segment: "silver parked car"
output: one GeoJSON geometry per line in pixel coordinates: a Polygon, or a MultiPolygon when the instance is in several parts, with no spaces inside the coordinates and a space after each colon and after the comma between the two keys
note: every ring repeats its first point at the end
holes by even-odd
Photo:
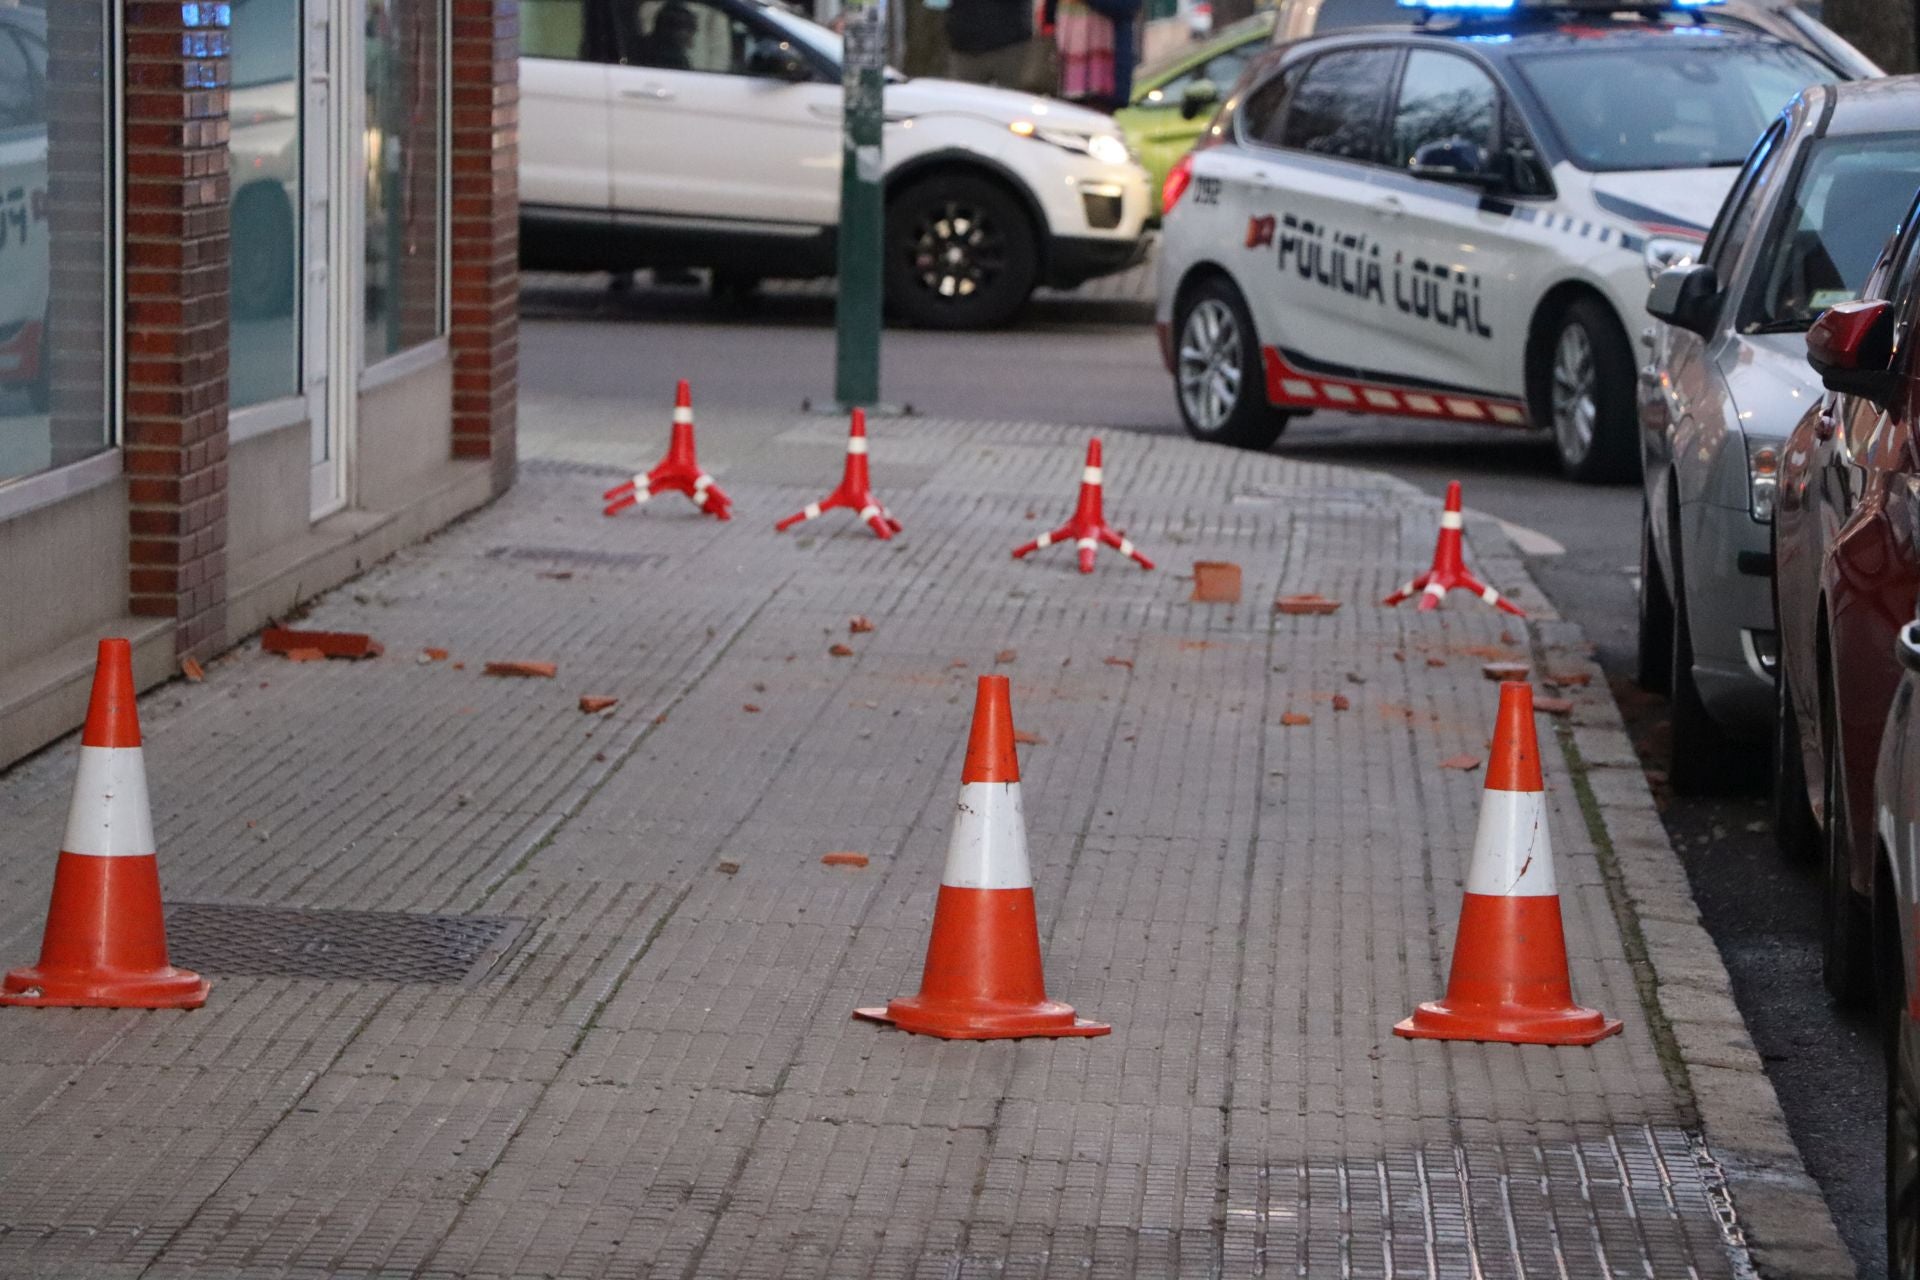
{"type": "Polygon", "coordinates": [[[1669,268],[1656,281],[1647,308],[1657,320],[1638,388],[1644,484],[1639,683],[1671,695],[1673,786],[1683,792],[1713,790],[1744,760],[1736,744],[1765,739],[1772,723],[1776,636],[1771,589],[1771,518],[1781,445],[1796,422],[1822,395],[1820,379],[1806,362],[1804,334],[1821,311],[1856,295],[1889,233],[1920,185],[1920,76],[1808,88],[1763,134],[1724,203],[1698,262],[1669,268]]]}
{"type": "Polygon", "coordinates": [[[1888,1102],[1885,1167],[1888,1275],[1899,1280],[1920,1280],[1920,1027],[1910,995],[1917,988],[1915,922],[1920,916],[1920,887],[1915,883],[1920,861],[1920,706],[1920,620],[1901,630],[1895,648],[1904,672],[1886,723],[1875,779],[1876,858],[1875,915],[1873,922],[1877,1008],[1888,1043],[1888,1102]]]}

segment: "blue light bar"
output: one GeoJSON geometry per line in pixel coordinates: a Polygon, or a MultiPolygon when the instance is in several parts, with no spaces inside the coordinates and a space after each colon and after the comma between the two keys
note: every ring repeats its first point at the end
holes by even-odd
{"type": "Polygon", "coordinates": [[[1579,10],[1590,9],[1598,11],[1629,10],[1689,10],[1720,6],[1726,0],[1396,0],[1399,7],[1420,10],[1432,13],[1485,14],[1501,14],[1529,10],[1579,10]]]}
{"type": "Polygon", "coordinates": [[[1397,0],[1398,6],[1437,12],[1478,12],[1491,13],[1510,12],[1515,8],[1516,0],[1397,0]]]}

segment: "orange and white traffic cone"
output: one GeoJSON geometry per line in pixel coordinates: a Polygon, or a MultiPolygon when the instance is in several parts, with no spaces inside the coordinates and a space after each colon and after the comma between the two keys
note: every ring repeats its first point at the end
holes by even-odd
{"type": "Polygon", "coordinates": [[[0,1004],[66,1007],[197,1008],[206,1002],[210,985],[197,974],[172,967],[169,962],[128,640],[101,640],[75,791],[57,865],[39,963],[12,971],[0,981],[0,1004]]]}
{"type": "Polygon", "coordinates": [[[1446,995],[1442,1001],[1423,1003],[1393,1031],[1403,1037],[1583,1046],[1621,1031],[1621,1022],[1574,1003],[1553,864],[1530,684],[1507,681],[1501,685],[1498,718],[1446,995]]]}
{"type": "Polygon", "coordinates": [[[775,523],[776,532],[783,532],[794,525],[817,518],[826,511],[841,508],[852,511],[882,540],[889,539],[903,528],[873,493],[869,476],[868,449],[865,414],[861,408],[853,408],[851,416],[846,462],[841,483],[833,492],[819,502],[809,504],[799,512],[775,523]]]}
{"type": "Polygon", "coordinates": [[[954,1040],[1105,1035],[1111,1026],[1078,1019],[1072,1007],[1046,998],[1013,732],[1007,677],[981,676],[960,794],[919,994],[891,1001],[885,1008],[857,1008],[855,1017],[891,1024],[903,1030],[954,1040]]]}
{"type": "Polygon", "coordinates": [[[1084,574],[1093,572],[1098,544],[1104,543],[1135,561],[1145,570],[1153,570],[1154,564],[1127,539],[1105,523],[1102,502],[1103,472],[1101,443],[1096,436],[1090,441],[1075,513],[1067,524],[1014,550],[1011,555],[1017,560],[1056,543],[1072,542],[1077,546],[1079,571],[1084,574]]]}
{"type": "Polygon", "coordinates": [[[1470,591],[1484,601],[1509,614],[1521,617],[1527,616],[1523,610],[1501,596],[1497,590],[1482,583],[1464,566],[1463,535],[1464,522],[1461,485],[1456,481],[1448,485],[1434,557],[1429,571],[1409,581],[1382,601],[1383,605],[1394,606],[1418,592],[1421,596],[1417,610],[1429,611],[1439,608],[1448,592],[1455,589],[1470,591]]]}
{"type": "Polygon", "coordinates": [[[704,512],[724,521],[730,520],[731,504],[727,495],[701,467],[696,455],[689,383],[685,379],[678,381],[669,448],[663,460],[650,472],[639,474],[604,493],[604,515],[611,517],[628,508],[643,504],[659,493],[672,491],[685,494],[704,512]]]}

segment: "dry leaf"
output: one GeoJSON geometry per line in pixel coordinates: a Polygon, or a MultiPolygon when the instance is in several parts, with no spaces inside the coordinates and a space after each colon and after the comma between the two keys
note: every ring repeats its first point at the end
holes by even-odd
{"type": "Polygon", "coordinates": [[[864,615],[854,616],[849,621],[849,633],[854,634],[861,634],[871,632],[875,629],[873,622],[864,615]]]}
{"type": "Polygon", "coordinates": [[[1440,668],[1446,666],[1446,659],[1437,657],[1430,657],[1426,659],[1426,666],[1433,668],[1440,668]]]}
{"type": "Polygon", "coordinates": [[[1131,669],[1134,665],[1132,660],[1116,656],[1108,656],[1103,659],[1104,664],[1131,669]]]}
{"type": "Polygon", "coordinates": [[[756,714],[760,713],[762,709],[759,705],[751,703],[743,704],[743,711],[750,714],[756,714]]]}
{"type": "Polygon", "coordinates": [[[849,646],[842,643],[835,643],[828,648],[829,655],[836,657],[848,657],[853,656],[855,651],[849,646]]]}
{"type": "Polygon", "coordinates": [[[1345,711],[1351,708],[1351,702],[1346,696],[1338,694],[1334,694],[1331,701],[1334,711],[1345,711]]]}
{"type": "Polygon", "coordinates": [[[183,676],[190,682],[199,683],[204,680],[204,670],[197,660],[190,656],[182,659],[180,665],[183,676]]]}
{"type": "Polygon", "coordinates": [[[579,708],[582,712],[593,714],[607,710],[618,704],[620,699],[616,697],[604,696],[582,695],[579,700],[579,708]]]}

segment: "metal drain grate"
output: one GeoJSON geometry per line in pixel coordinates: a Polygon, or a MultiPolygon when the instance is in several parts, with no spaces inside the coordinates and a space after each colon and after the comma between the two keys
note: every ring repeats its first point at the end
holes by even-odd
{"type": "Polygon", "coordinates": [[[409,983],[474,983],[487,976],[524,938],[534,922],[523,918],[342,910],[278,908],[239,904],[169,903],[166,911],[170,957],[175,964],[201,972],[327,979],[376,980],[409,983]]]}
{"type": "Polygon", "coordinates": [[[570,547],[533,545],[529,546],[495,546],[485,552],[486,558],[496,560],[548,562],[607,567],[631,567],[654,568],[664,566],[668,561],[666,554],[617,551],[570,547]]]}

